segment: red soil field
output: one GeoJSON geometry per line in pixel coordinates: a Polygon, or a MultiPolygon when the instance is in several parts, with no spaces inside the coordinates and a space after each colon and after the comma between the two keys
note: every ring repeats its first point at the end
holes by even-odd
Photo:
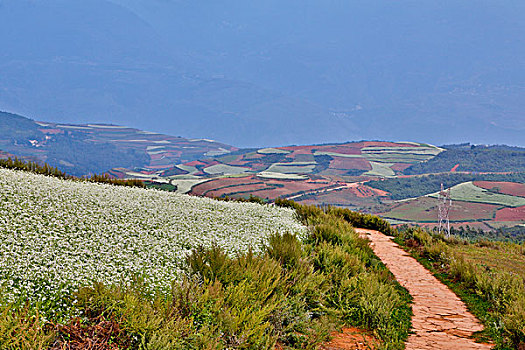
{"type": "Polygon", "coordinates": [[[416,147],[415,145],[406,143],[397,143],[389,142],[371,141],[367,141],[359,143],[363,145],[362,147],[416,147]]]}
{"type": "MultiPolygon", "coordinates": [[[[400,203],[392,208],[387,212],[380,214],[384,216],[403,220],[421,222],[432,222],[437,221],[438,213],[437,211],[438,203],[437,199],[428,197],[422,197],[415,200],[400,203]]],[[[499,206],[490,204],[462,202],[454,201],[450,211],[450,221],[482,220],[493,220],[495,213],[499,206]]]]}
{"type": "Polygon", "coordinates": [[[257,195],[255,191],[267,188],[267,185],[263,183],[259,184],[255,184],[235,186],[228,187],[215,190],[208,191],[205,196],[212,197],[219,197],[223,195],[231,196],[233,194],[241,192],[248,194],[250,194],[246,192],[255,192],[252,194],[257,195]]]}
{"type": "Polygon", "coordinates": [[[164,154],[150,154],[149,156],[151,160],[159,160],[166,157],[165,156],[164,154]]]}
{"type": "Polygon", "coordinates": [[[323,192],[316,194],[315,197],[307,197],[303,199],[300,197],[295,200],[302,204],[317,205],[322,203],[327,204],[343,206],[355,206],[360,207],[367,204],[373,204],[377,201],[376,197],[363,197],[361,193],[355,188],[342,188],[344,189],[323,192]]]}
{"type": "Polygon", "coordinates": [[[389,195],[389,193],[385,191],[378,189],[373,188],[365,185],[360,185],[355,188],[356,192],[357,190],[356,195],[361,198],[366,197],[374,197],[381,196],[385,197],[389,195]]]}
{"type": "Polygon", "coordinates": [[[370,164],[366,159],[352,158],[337,157],[333,157],[333,159],[330,163],[330,168],[347,170],[351,169],[364,170],[371,170],[372,168],[370,164]]]}
{"type": "Polygon", "coordinates": [[[247,176],[249,177],[235,178],[221,178],[209,181],[196,185],[192,189],[192,193],[199,195],[203,195],[208,191],[220,188],[238,184],[249,184],[257,182],[261,182],[261,180],[256,178],[253,176],[247,176]]]}
{"type": "Polygon", "coordinates": [[[516,196],[525,197],[525,184],[509,182],[502,182],[480,181],[475,181],[473,185],[489,190],[493,188],[498,188],[500,193],[516,196]]]}
{"type": "Polygon", "coordinates": [[[190,162],[183,164],[189,166],[194,166],[194,167],[198,165],[206,165],[206,163],[199,161],[194,161],[190,162]]]}
{"type": "Polygon", "coordinates": [[[390,167],[392,170],[397,171],[402,171],[406,169],[412,165],[413,164],[403,163],[395,163],[394,165],[390,167]]]}
{"type": "Polygon", "coordinates": [[[60,129],[37,129],[40,131],[45,134],[63,134],[64,132],[64,130],[60,129]]]}
{"type": "Polygon", "coordinates": [[[525,221],[525,206],[520,206],[522,207],[512,208],[505,208],[497,211],[496,216],[496,221],[525,221]]]}
{"type": "Polygon", "coordinates": [[[319,151],[328,152],[332,152],[336,153],[345,154],[357,155],[361,154],[361,147],[356,147],[353,145],[337,145],[339,146],[324,147],[320,148],[319,151]]]}
{"type": "Polygon", "coordinates": [[[254,191],[253,195],[261,197],[274,199],[280,196],[289,195],[297,192],[306,191],[314,191],[318,189],[328,187],[332,183],[325,181],[299,180],[282,180],[261,178],[253,176],[238,178],[223,178],[209,181],[197,185],[192,188],[192,193],[198,195],[216,196],[227,195],[238,192],[245,192],[254,191]]]}

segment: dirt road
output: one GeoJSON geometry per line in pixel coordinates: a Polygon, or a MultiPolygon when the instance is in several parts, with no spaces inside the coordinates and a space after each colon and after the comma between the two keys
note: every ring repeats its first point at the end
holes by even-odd
{"type": "Polygon", "coordinates": [[[406,344],[406,350],[441,349],[459,349],[463,350],[478,349],[490,349],[491,345],[475,343],[471,337],[474,332],[484,329],[479,321],[468,311],[464,303],[449,289],[413,258],[411,257],[387,236],[377,231],[361,229],[356,229],[357,232],[368,238],[375,253],[394,275],[401,285],[405,287],[413,297],[413,303],[412,307],[414,315],[412,321],[414,335],[410,335],[406,344]]]}

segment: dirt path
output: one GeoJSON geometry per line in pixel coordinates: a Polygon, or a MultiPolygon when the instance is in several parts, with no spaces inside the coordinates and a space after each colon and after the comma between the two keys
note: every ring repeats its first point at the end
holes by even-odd
{"type": "Polygon", "coordinates": [[[490,345],[476,343],[470,338],[474,332],[482,330],[482,326],[479,322],[467,309],[464,303],[449,289],[413,258],[411,257],[387,236],[377,231],[361,229],[355,229],[358,233],[365,235],[371,241],[371,245],[375,253],[394,275],[401,285],[405,287],[413,297],[412,309],[414,314],[412,321],[414,335],[410,335],[406,344],[406,349],[430,349],[434,350],[441,349],[491,349],[490,345]]]}

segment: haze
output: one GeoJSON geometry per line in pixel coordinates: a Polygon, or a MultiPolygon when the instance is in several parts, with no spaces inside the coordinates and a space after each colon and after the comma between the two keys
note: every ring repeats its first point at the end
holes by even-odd
{"type": "Polygon", "coordinates": [[[36,119],[63,123],[106,122],[187,137],[211,138],[240,147],[274,146],[368,139],[422,141],[437,144],[468,142],[525,145],[525,20],[525,3],[521,1],[399,1],[267,0],[263,1],[75,0],[0,0],[0,109],[36,119]]]}

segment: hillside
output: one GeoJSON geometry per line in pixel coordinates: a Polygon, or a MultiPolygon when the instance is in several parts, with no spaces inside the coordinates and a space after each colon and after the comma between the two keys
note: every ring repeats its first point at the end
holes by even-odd
{"type": "Polygon", "coordinates": [[[492,184],[487,193],[495,199],[499,186],[510,191],[504,194],[505,200],[495,202],[486,196],[478,198],[477,187],[467,187],[474,192],[470,195],[463,194],[455,199],[450,218],[454,227],[469,225],[477,229],[490,230],[525,224],[525,215],[520,204],[516,208],[506,203],[521,194],[513,191],[525,182],[523,168],[525,152],[523,148],[503,146],[449,146],[442,148],[426,144],[362,141],[339,144],[330,144],[243,150],[224,155],[178,165],[170,169],[149,174],[123,170],[113,170],[112,174],[122,178],[139,178],[165,184],[163,188],[202,196],[244,198],[254,196],[271,201],[277,198],[288,198],[304,204],[321,205],[333,205],[371,212],[387,218],[395,223],[417,223],[433,226],[437,220],[437,200],[428,196],[439,190],[442,183],[447,188],[470,182],[492,184]],[[461,155],[462,164],[440,172],[421,175],[406,175],[422,169],[429,171],[442,170],[442,165],[456,163],[461,155]]]}
{"type": "Polygon", "coordinates": [[[405,174],[422,174],[446,172],[525,172],[525,148],[515,147],[511,147],[503,145],[496,145],[492,146],[464,144],[462,145],[455,145],[443,146],[446,150],[435,157],[426,161],[412,166],[404,171],[405,174]]]}
{"type": "Polygon", "coordinates": [[[326,212],[314,207],[303,207],[287,201],[274,206],[213,200],[153,190],[121,187],[66,180],[19,171],[0,169],[0,252],[0,277],[2,281],[0,311],[0,348],[49,349],[77,346],[81,348],[96,344],[102,348],[157,349],[202,348],[214,343],[218,349],[273,349],[279,345],[291,349],[317,348],[344,324],[367,329],[368,338],[400,350],[410,327],[410,297],[375,256],[365,239],[359,237],[350,224],[355,221],[365,226],[390,231],[388,223],[368,215],[337,210],[326,212]],[[343,306],[339,301],[340,297],[347,301],[343,306]]]}
{"type": "Polygon", "coordinates": [[[45,162],[70,174],[79,176],[94,173],[102,173],[116,167],[121,167],[134,169],[139,168],[146,172],[153,172],[159,169],[166,169],[177,163],[195,160],[208,156],[228,153],[238,149],[212,140],[190,139],[165,135],[121,126],[105,124],[87,124],[81,125],[40,122],[14,114],[0,112],[0,150],[11,153],[16,156],[38,161],[45,162]]]}
{"type": "Polygon", "coordinates": [[[0,274],[2,280],[8,278],[16,282],[7,298],[12,300],[24,295],[35,301],[69,292],[61,290],[63,284],[71,289],[97,281],[110,284],[128,281],[135,275],[140,275],[154,288],[168,288],[171,280],[180,278],[180,264],[191,249],[200,245],[207,247],[216,244],[231,253],[251,249],[257,252],[270,235],[276,231],[289,232],[301,235],[305,229],[295,220],[292,211],[275,207],[217,201],[160,191],[69,181],[18,171],[0,169],[0,209],[2,216],[0,274]],[[49,287],[44,291],[31,283],[38,280],[49,287]],[[28,216],[27,208],[34,208],[28,216]]]}
{"type": "MultiPolygon", "coordinates": [[[[394,176],[413,164],[430,159],[443,150],[431,145],[415,143],[402,143],[375,141],[362,141],[339,144],[328,144],[305,146],[295,146],[259,149],[248,149],[177,165],[172,168],[154,173],[131,171],[124,169],[114,169],[111,173],[119,177],[133,177],[168,182],[179,187],[179,192],[188,193],[194,184],[213,181],[222,181],[227,177],[229,182],[243,181],[247,179],[256,180],[260,182],[275,181],[283,181],[289,184],[309,183],[313,180],[330,181],[328,182],[394,176]]],[[[280,195],[267,197],[275,198],[280,195]]],[[[211,186],[217,188],[222,185],[211,186]]]]}

